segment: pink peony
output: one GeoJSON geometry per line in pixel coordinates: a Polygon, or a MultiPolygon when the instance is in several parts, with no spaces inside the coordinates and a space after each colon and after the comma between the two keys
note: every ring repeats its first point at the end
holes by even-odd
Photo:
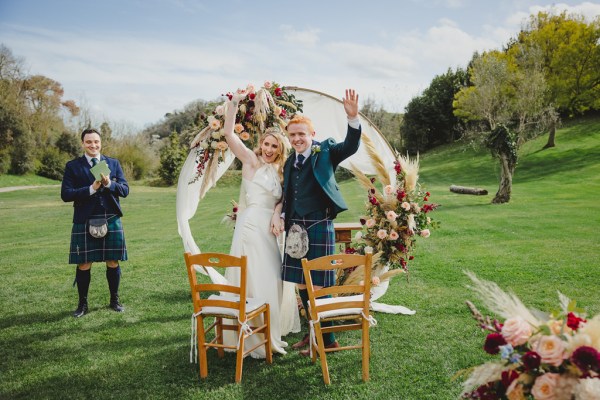
{"type": "Polygon", "coordinates": [[[386,212],[386,218],[390,221],[395,221],[398,216],[393,210],[386,212]]]}
{"type": "Polygon", "coordinates": [[[384,239],[387,237],[387,231],[385,229],[381,229],[377,232],[377,236],[378,238],[383,240],[384,239]]]}
{"type": "Polygon", "coordinates": [[[420,235],[425,238],[429,237],[430,235],[430,230],[428,229],[423,229],[422,231],[421,229],[420,235]]]}
{"type": "Polygon", "coordinates": [[[367,228],[371,228],[375,226],[376,222],[375,220],[371,218],[366,221],[366,224],[367,228]]]}
{"type": "Polygon", "coordinates": [[[533,395],[536,400],[555,400],[555,391],[558,379],[559,379],[559,374],[555,373],[546,373],[536,379],[534,384],[531,390],[531,394],[533,395]]]}
{"type": "Polygon", "coordinates": [[[411,204],[407,202],[403,202],[401,205],[401,206],[405,211],[409,211],[411,207],[410,205],[411,204]]]}
{"type": "Polygon", "coordinates": [[[396,231],[392,230],[389,235],[389,240],[397,240],[399,238],[399,234],[396,231]]]}
{"type": "Polygon", "coordinates": [[[501,332],[506,341],[514,347],[520,345],[525,344],[531,335],[532,331],[530,325],[521,317],[514,317],[506,320],[502,328],[501,332]]]}
{"type": "Polygon", "coordinates": [[[560,366],[562,364],[565,354],[565,348],[564,343],[559,337],[552,335],[554,336],[542,336],[538,342],[535,351],[540,355],[542,363],[545,363],[556,366],[560,366]]]}

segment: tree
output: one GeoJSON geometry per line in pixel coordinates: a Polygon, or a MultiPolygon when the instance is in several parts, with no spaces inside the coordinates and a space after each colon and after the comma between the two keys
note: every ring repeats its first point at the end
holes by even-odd
{"type": "Polygon", "coordinates": [[[172,185],[177,182],[177,181],[181,168],[186,157],[184,150],[180,145],[178,133],[174,130],[168,138],[168,143],[160,150],[160,165],[159,174],[163,181],[168,185],[172,185]]]}
{"type": "Polygon", "coordinates": [[[470,136],[484,138],[484,143],[501,163],[501,174],[499,188],[492,202],[497,203],[509,202],[512,190],[512,177],[517,164],[517,150],[522,143],[543,131],[556,119],[556,114],[549,100],[541,62],[540,52],[535,49],[522,47],[520,53],[510,54],[495,51],[486,53],[474,60],[469,72],[473,86],[466,87],[456,94],[454,105],[456,115],[466,120],[483,122],[483,129],[474,129],[470,136]]]}
{"type": "Polygon", "coordinates": [[[453,108],[454,95],[465,85],[467,79],[467,71],[457,68],[456,72],[450,69],[444,74],[434,77],[428,88],[424,90],[423,94],[411,100],[405,109],[403,124],[401,130],[404,140],[404,145],[407,151],[412,154],[423,151],[442,144],[451,143],[461,136],[463,128],[460,119],[454,115],[453,108]]]}
{"type": "MultiPolygon", "coordinates": [[[[582,114],[590,110],[600,110],[600,41],[600,16],[588,24],[582,15],[570,15],[565,12],[555,15],[540,11],[537,15],[532,15],[526,27],[521,31],[511,47],[537,48],[542,52],[543,68],[545,76],[555,107],[559,113],[570,116],[582,114]]],[[[548,141],[544,148],[554,147],[554,141],[555,123],[550,130],[548,141]]]]}
{"type": "Polygon", "coordinates": [[[401,141],[400,126],[402,119],[402,115],[397,113],[392,113],[385,110],[382,106],[378,104],[371,98],[367,98],[361,109],[361,113],[367,117],[380,131],[393,148],[399,149],[401,146],[401,141]]]}

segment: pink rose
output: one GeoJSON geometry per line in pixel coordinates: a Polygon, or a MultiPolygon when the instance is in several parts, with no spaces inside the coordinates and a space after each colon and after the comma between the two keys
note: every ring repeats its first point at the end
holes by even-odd
{"type": "Polygon", "coordinates": [[[384,189],[384,191],[386,195],[390,195],[394,193],[395,192],[394,188],[390,185],[386,185],[384,189]]]}
{"type": "Polygon", "coordinates": [[[228,148],[228,144],[227,143],[223,141],[219,141],[217,144],[217,147],[218,149],[223,151],[227,149],[228,148]]]}
{"type": "Polygon", "coordinates": [[[521,345],[527,342],[532,333],[531,327],[523,318],[519,317],[514,317],[506,320],[502,328],[501,332],[506,341],[514,347],[521,345]]]}
{"type": "Polygon", "coordinates": [[[372,278],[372,284],[375,286],[379,285],[381,282],[380,278],[376,276],[372,278]]]}
{"type": "Polygon", "coordinates": [[[386,218],[390,221],[395,221],[398,215],[392,210],[386,213],[386,218]]]}
{"type": "Polygon", "coordinates": [[[377,236],[378,238],[383,240],[384,239],[387,237],[387,231],[385,229],[381,229],[377,232],[377,236]]]}
{"type": "Polygon", "coordinates": [[[266,80],[263,85],[265,89],[270,89],[272,86],[272,82],[267,80],[266,80]]]}
{"type": "Polygon", "coordinates": [[[423,229],[422,231],[421,229],[420,235],[425,238],[429,237],[430,235],[430,230],[428,229],[423,229]]]}
{"type": "Polygon", "coordinates": [[[376,222],[374,219],[368,219],[366,222],[366,224],[367,228],[371,228],[375,226],[376,222]]]}
{"type": "Polygon", "coordinates": [[[411,204],[407,202],[403,202],[401,205],[401,206],[405,211],[409,211],[411,207],[410,205],[411,204]]]}
{"type": "Polygon", "coordinates": [[[236,123],[234,127],[234,131],[238,134],[239,134],[244,131],[244,126],[242,124],[236,123]]]}
{"type": "Polygon", "coordinates": [[[223,105],[220,105],[215,108],[215,110],[216,114],[221,116],[224,115],[225,111],[225,109],[223,105]]]}
{"type": "Polygon", "coordinates": [[[545,363],[556,366],[560,366],[562,364],[565,354],[565,349],[564,342],[556,336],[542,336],[538,342],[535,351],[540,355],[542,363],[545,363]]]}
{"type": "Polygon", "coordinates": [[[217,130],[221,127],[221,122],[217,119],[213,119],[209,124],[209,125],[211,129],[216,131],[217,130]]]}
{"type": "Polygon", "coordinates": [[[536,400],[554,400],[556,393],[555,391],[559,377],[559,374],[555,373],[546,373],[536,379],[534,384],[531,390],[531,394],[533,395],[536,400]]]}
{"type": "Polygon", "coordinates": [[[399,234],[396,231],[392,230],[389,235],[389,240],[397,240],[399,238],[399,234]]]}
{"type": "Polygon", "coordinates": [[[244,131],[239,134],[241,135],[239,135],[241,139],[245,141],[249,139],[250,138],[250,134],[248,132],[244,131]]]}
{"type": "Polygon", "coordinates": [[[255,91],[255,86],[252,84],[248,84],[246,90],[249,93],[254,93],[255,91]]]}

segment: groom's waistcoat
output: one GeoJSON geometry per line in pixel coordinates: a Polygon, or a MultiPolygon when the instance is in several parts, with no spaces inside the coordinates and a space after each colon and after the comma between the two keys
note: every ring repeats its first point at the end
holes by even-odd
{"type": "Polygon", "coordinates": [[[311,212],[323,210],[332,207],[330,199],[325,193],[314,176],[311,158],[312,156],[306,159],[301,169],[299,170],[293,167],[290,176],[290,183],[288,186],[288,192],[286,198],[289,204],[289,209],[293,214],[295,213],[302,217],[311,212]]]}

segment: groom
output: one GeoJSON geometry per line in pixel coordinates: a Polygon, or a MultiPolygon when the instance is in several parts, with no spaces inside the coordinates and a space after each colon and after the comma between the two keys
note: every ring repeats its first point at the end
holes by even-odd
{"type": "MultiPolygon", "coordinates": [[[[308,252],[305,256],[308,260],[335,253],[335,241],[333,221],[337,214],[347,209],[346,204],[342,197],[334,175],[335,170],[340,163],[358,150],[360,142],[361,130],[358,114],[358,96],[353,89],[346,89],[343,101],[344,108],[348,119],[348,127],[345,140],[337,144],[334,139],[330,138],[321,143],[314,141],[315,131],[310,118],[296,114],[289,122],[286,129],[288,137],[295,152],[287,160],[284,167],[284,206],[282,216],[285,220],[286,232],[294,223],[302,226],[308,231],[309,245],[308,252]]],[[[304,309],[308,318],[308,296],[300,258],[295,258],[286,253],[283,260],[282,279],[297,284],[304,309]]],[[[315,289],[336,285],[335,269],[326,271],[313,271],[311,275],[315,289]]],[[[340,346],[332,333],[327,333],[323,335],[325,348],[335,348],[340,346]]],[[[309,336],[307,333],[302,340],[292,346],[295,350],[309,345],[309,336]]],[[[307,349],[300,354],[308,355],[307,349]]],[[[332,324],[322,323],[326,327],[332,324]]]]}

